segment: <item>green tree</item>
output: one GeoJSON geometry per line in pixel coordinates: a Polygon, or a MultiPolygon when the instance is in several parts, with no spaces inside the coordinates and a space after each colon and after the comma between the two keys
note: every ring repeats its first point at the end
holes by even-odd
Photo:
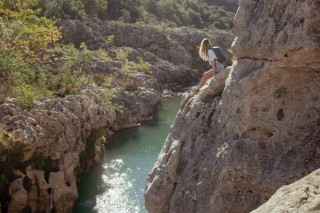
{"type": "Polygon", "coordinates": [[[42,67],[41,63],[43,54],[42,53],[46,48],[56,42],[61,36],[59,29],[55,25],[53,21],[44,17],[39,16],[41,10],[37,9],[34,9],[38,2],[37,0],[13,0],[9,1],[5,0],[0,0],[0,28],[1,26],[0,35],[0,103],[7,95],[13,95],[24,108],[28,108],[30,104],[29,99],[34,100],[40,97],[43,92],[39,85],[44,85],[35,83],[40,79],[37,71],[42,67]]]}

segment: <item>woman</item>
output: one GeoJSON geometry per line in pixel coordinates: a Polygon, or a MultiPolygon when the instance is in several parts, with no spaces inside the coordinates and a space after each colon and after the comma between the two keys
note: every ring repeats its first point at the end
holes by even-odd
{"type": "Polygon", "coordinates": [[[199,89],[201,89],[206,83],[210,78],[214,77],[217,72],[218,72],[217,67],[217,57],[214,52],[212,48],[212,44],[210,40],[208,38],[204,38],[201,42],[199,50],[199,55],[203,60],[208,61],[212,69],[204,73],[202,77],[200,82],[199,89]]]}

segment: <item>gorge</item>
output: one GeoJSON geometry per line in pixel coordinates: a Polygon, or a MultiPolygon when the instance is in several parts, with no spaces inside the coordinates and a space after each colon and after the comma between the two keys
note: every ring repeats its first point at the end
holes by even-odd
{"type": "MultiPolygon", "coordinates": [[[[25,0],[18,6],[12,1],[0,1],[0,187],[0,212],[72,212],[74,203],[79,197],[78,182],[94,166],[103,163],[105,147],[115,132],[139,125],[143,121],[152,119],[155,109],[164,98],[180,91],[184,86],[197,84],[208,63],[198,60],[197,47],[204,37],[210,38],[214,44],[222,47],[230,65],[232,56],[227,50],[231,45],[235,60],[233,64],[218,74],[198,93],[190,93],[183,101],[156,162],[148,177],[145,190],[145,206],[149,213],[184,212],[236,212],[320,212],[319,184],[320,146],[320,0],[275,1],[259,0],[241,0],[234,22],[234,36],[229,20],[238,4],[238,0],[190,1],[94,1],[84,0],[56,1],[39,0],[39,5],[33,5],[35,1],[25,0]],[[40,15],[57,18],[55,32],[49,40],[43,41],[51,22],[40,15]],[[41,14],[31,10],[40,7],[44,10],[41,14]],[[36,36],[40,31],[44,36],[36,36]]],[[[94,205],[89,202],[89,212],[94,205]]],[[[133,209],[121,209],[129,213],[133,209]]]]}
{"type": "MultiPolygon", "coordinates": [[[[185,28],[164,30],[150,25],[135,25],[121,22],[84,20],[62,20],[56,21],[62,34],[59,44],[44,43],[43,49],[33,48],[34,41],[27,36],[17,36],[19,42],[27,46],[16,46],[17,41],[9,38],[26,32],[24,28],[34,27],[33,18],[19,19],[25,15],[33,15],[29,7],[37,1],[26,0],[23,5],[10,5],[16,2],[0,2],[2,8],[9,17],[1,16],[0,20],[9,35],[1,33],[0,90],[0,146],[0,199],[2,212],[72,212],[74,202],[78,197],[77,182],[93,166],[101,163],[104,153],[104,147],[113,133],[121,129],[136,126],[141,122],[152,118],[154,110],[161,98],[180,90],[185,86],[196,83],[200,79],[203,64],[197,59],[195,46],[205,37],[211,34],[212,40],[226,49],[230,46],[233,34],[219,30],[203,31],[185,28]],[[11,23],[21,23],[22,31],[11,23]]],[[[28,29],[28,33],[37,32],[28,29]]]]}

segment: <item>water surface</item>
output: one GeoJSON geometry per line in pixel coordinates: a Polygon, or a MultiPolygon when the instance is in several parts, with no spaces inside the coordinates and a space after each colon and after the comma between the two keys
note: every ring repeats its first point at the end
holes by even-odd
{"type": "Polygon", "coordinates": [[[144,193],[145,185],[148,174],[151,170],[163,146],[171,125],[180,106],[181,98],[176,98],[162,102],[152,121],[144,122],[140,126],[122,130],[114,134],[106,148],[105,156],[102,164],[91,170],[82,180],[78,187],[79,193],[79,198],[76,203],[74,209],[74,213],[89,213],[93,212],[110,213],[143,213],[147,212],[144,206],[144,193]]]}

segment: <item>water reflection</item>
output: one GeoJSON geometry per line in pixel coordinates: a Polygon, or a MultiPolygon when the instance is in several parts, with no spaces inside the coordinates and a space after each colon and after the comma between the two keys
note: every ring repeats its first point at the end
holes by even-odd
{"type": "Polygon", "coordinates": [[[79,187],[79,198],[74,208],[74,212],[79,213],[90,213],[94,212],[113,213],[145,213],[147,212],[144,206],[144,199],[143,195],[146,181],[148,174],[153,166],[167,136],[171,125],[179,108],[181,99],[177,99],[164,103],[152,121],[146,122],[137,127],[123,130],[114,134],[111,139],[110,144],[107,145],[104,160],[101,166],[96,167],[85,176],[79,187]]]}
{"type": "Polygon", "coordinates": [[[132,190],[135,179],[130,178],[132,174],[132,169],[128,168],[123,171],[124,163],[122,159],[115,159],[110,162],[102,167],[106,170],[102,176],[102,179],[108,189],[104,193],[100,194],[96,197],[96,204],[94,208],[94,211],[104,213],[108,208],[108,212],[116,212],[123,213],[128,212],[129,208],[131,212],[140,212],[139,205],[136,201],[137,200],[137,194],[128,194],[127,192],[132,190]],[[116,200],[118,202],[113,202],[116,200]]]}

